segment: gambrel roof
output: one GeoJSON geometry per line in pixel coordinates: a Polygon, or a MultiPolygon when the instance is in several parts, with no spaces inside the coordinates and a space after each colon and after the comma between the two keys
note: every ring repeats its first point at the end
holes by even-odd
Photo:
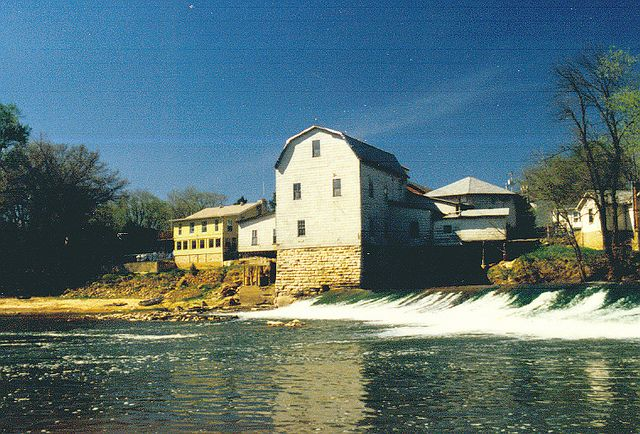
{"type": "Polygon", "coordinates": [[[342,132],[319,126],[314,125],[289,138],[286,142],[284,147],[275,165],[277,169],[286,149],[293,140],[315,129],[318,129],[341,138],[348,144],[360,161],[372,167],[404,178],[408,177],[406,171],[398,161],[394,154],[382,150],[350,136],[342,132]]]}
{"type": "Polygon", "coordinates": [[[460,180],[440,188],[427,193],[427,197],[438,197],[461,196],[476,194],[488,194],[511,195],[515,194],[513,192],[473,177],[467,177],[460,180]]]}

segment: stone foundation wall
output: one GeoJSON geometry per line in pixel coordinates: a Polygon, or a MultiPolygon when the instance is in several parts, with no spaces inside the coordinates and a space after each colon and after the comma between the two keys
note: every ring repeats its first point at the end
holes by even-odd
{"type": "Polygon", "coordinates": [[[277,304],[281,305],[291,303],[295,298],[316,293],[328,288],[360,287],[362,277],[362,246],[341,246],[339,247],[326,247],[300,248],[279,250],[277,256],[277,273],[276,282],[277,304]]]}

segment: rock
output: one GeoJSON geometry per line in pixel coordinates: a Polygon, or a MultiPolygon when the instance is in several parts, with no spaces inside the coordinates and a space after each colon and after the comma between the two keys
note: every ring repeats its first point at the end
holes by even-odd
{"type": "Polygon", "coordinates": [[[295,319],[292,320],[286,323],[282,321],[267,321],[267,326],[270,327],[282,327],[297,328],[301,327],[305,324],[299,320],[295,319]]]}
{"type": "Polygon", "coordinates": [[[285,325],[285,323],[281,321],[267,321],[267,323],[266,323],[268,327],[281,327],[285,325]]]}
{"type": "Polygon", "coordinates": [[[241,304],[239,299],[234,297],[234,298],[229,299],[229,306],[237,306],[241,304]]]}
{"type": "Polygon", "coordinates": [[[305,324],[304,323],[296,319],[290,321],[283,325],[286,327],[296,328],[301,327],[305,324]]]}
{"type": "Polygon", "coordinates": [[[149,299],[140,301],[139,304],[141,306],[151,306],[159,304],[163,302],[164,298],[162,297],[156,297],[149,299]]]}

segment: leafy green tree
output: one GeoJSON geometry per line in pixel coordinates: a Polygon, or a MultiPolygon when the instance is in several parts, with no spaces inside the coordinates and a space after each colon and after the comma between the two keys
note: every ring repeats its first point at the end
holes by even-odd
{"type": "Polygon", "coordinates": [[[131,192],[124,194],[122,198],[113,204],[113,212],[115,220],[119,228],[123,229],[126,227],[136,227],[156,230],[157,231],[169,229],[170,209],[168,203],[162,200],[148,191],[140,190],[136,190],[131,192]]]}
{"type": "Polygon", "coordinates": [[[168,195],[168,202],[171,212],[172,218],[182,218],[208,207],[214,207],[223,205],[226,200],[226,196],[218,193],[200,191],[192,186],[181,190],[173,190],[168,195]]]}
{"type": "Polygon", "coordinates": [[[234,205],[243,205],[247,203],[248,202],[247,199],[243,196],[239,197],[234,203],[234,205]]]}
{"type": "Polygon", "coordinates": [[[125,184],[117,173],[109,169],[96,152],[89,151],[86,147],[59,145],[40,139],[25,146],[15,146],[5,155],[3,171],[6,182],[0,192],[0,236],[11,248],[0,253],[0,272],[4,278],[2,284],[50,291],[77,283],[91,275],[99,266],[112,257],[112,252],[108,248],[114,237],[111,230],[99,222],[100,208],[119,197],[125,184]]]}
{"type": "Polygon", "coordinates": [[[541,158],[533,165],[524,170],[524,183],[528,197],[537,203],[550,202],[553,206],[554,220],[573,250],[580,269],[580,274],[583,281],[586,279],[586,275],[582,251],[577,239],[572,217],[578,203],[585,193],[592,187],[588,170],[582,159],[576,156],[555,155],[555,156],[541,158]]]}
{"type": "Polygon", "coordinates": [[[27,143],[30,132],[30,127],[20,122],[20,112],[15,104],[0,104],[0,152],[15,145],[23,145],[27,143]]]}

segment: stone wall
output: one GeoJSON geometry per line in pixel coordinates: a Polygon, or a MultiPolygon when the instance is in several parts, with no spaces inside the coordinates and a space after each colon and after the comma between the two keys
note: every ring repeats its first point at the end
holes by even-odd
{"type": "Polygon", "coordinates": [[[362,275],[362,246],[339,246],[337,247],[321,247],[284,249],[278,251],[276,284],[277,304],[282,305],[290,303],[298,297],[315,294],[328,288],[337,288],[360,287],[362,275]]]}

